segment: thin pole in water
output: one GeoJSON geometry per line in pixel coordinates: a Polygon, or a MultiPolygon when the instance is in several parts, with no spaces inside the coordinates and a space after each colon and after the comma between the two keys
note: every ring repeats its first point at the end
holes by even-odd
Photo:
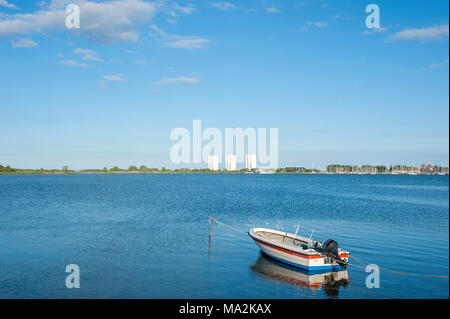
{"type": "Polygon", "coordinates": [[[209,236],[211,236],[211,215],[209,215],[209,236]]]}
{"type": "Polygon", "coordinates": [[[299,224],[298,223],[296,230],[295,235],[296,237],[299,229],[299,224]]]}
{"type": "Polygon", "coordinates": [[[208,261],[209,261],[211,253],[211,215],[209,215],[209,229],[208,246],[208,261]]]}

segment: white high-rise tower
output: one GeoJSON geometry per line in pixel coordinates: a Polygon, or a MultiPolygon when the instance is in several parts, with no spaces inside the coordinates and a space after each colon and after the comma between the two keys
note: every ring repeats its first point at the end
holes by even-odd
{"type": "Polygon", "coordinates": [[[225,161],[226,159],[226,170],[231,171],[235,171],[236,169],[236,156],[234,155],[227,155],[225,161]]]}
{"type": "Polygon", "coordinates": [[[257,161],[256,154],[249,154],[245,156],[246,168],[246,169],[250,170],[258,168],[257,167],[257,161]]]}
{"type": "Polygon", "coordinates": [[[219,160],[218,156],[208,156],[208,169],[213,170],[219,170],[219,160]]]}

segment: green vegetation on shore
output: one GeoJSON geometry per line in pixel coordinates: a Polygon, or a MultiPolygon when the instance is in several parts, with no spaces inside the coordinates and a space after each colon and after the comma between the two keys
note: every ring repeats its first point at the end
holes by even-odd
{"type": "Polygon", "coordinates": [[[304,167],[285,167],[283,168],[278,168],[276,171],[276,173],[320,173],[322,172],[318,169],[308,169],[304,167]]]}
{"type": "Polygon", "coordinates": [[[251,171],[244,169],[232,171],[227,171],[223,170],[215,171],[208,169],[191,169],[187,168],[173,169],[173,170],[162,167],[161,169],[157,168],[149,168],[144,165],[138,167],[133,165],[126,169],[119,168],[117,165],[111,168],[104,167],[103,169],[94,169],[74,170],[70,170],[66,165],[61,169],[23,169],[11,168],[10,166],[6,166],[0,165],[0,175],[38,174],[72,174],[95,173],[182,173],[186,174],[191,173],[242,173],[251,172],[255,173],[257,171],[255,169],[251,171]]]}

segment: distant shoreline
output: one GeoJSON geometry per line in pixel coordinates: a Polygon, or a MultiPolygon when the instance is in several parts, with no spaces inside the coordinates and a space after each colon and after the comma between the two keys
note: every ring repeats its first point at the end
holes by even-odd
{"type": "Polygon", "coordinates": [[[232,171],[201,171],[197,172],[179,171],[151,171],[147,172],[137,171],[124,171],[116,172],[112,171],[102,172],[93,172],[71,171],[66,172],[62,171],[47,171],[29,171],[7,172],[0,172],[0,175],[70,175],[93,174],[232,174],[255,175],[389,175],[398,176],[396,175],[405,176],[405,175],[412,176],[449,176],[449,173],[419,173],[415,174],[401,173],[345,173],[323,172],[281,172],[267,173],[232,171]]]}
{"type": "Polygon", "coordinates": [[[419,167],[400,165],[394,165],[389,167],[382,165],[375,166],[367,165],[357,166],[335,164],[331,165],[327,165],[326,170],[307,168],[300,166],[277,168],[253,168],[251,169],[245,168],[238,170],[227,170],[223,169],[217,170],[212,170],[208,168],[189,168],[167,169],[166,167],[158,168],[152,168],[144,165],[138,166],[133,165],[128,167],[128,169],[123,169],[116,166],[109,168],[105,167],[102,169],[87,169],[75,170],[71,169],[67,166],[63,166],[62,169],[21,169],[0,165],[0,175],[53,175],[86,174],[262,174],[266,175],[277,174],[314,174],[337,175],[449,175],[449,168],[430,164],[423,164],[419,167]]]}

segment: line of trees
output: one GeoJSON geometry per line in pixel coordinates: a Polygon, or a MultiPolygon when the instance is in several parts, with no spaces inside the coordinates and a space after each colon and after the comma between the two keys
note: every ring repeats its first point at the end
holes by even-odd
{"type": "Polygon", "coordinates": [[[318,172],[318,170],[312,169],[308,169],[304,167],[300,166],[301,167],[289,167],[279,168],[275,171],[278,173],[311,173],[318,172]]]}
{"type": "Polygon", "coordinates": [[[0,165],[0,172],[8,173],[17,172],[17,170],[13,168],[12,168],[9,166],[4,167],[3,165],[0,165]]]}
{"type": "Polygon", "coordinates": [[[160,168],[150,168],[145,165],[141,165],[138,167],[134,165],[130,165],[127,169],[123,169],[117,166],[110,168],[105,167],[102,169],[88,169],[80,171],[82,172],[135,172],[152,173],[152,172],[156,173],[157,172],[161,173],[168,172],[186,173],[209,172],[215,172],[208,169],[197,169],[181,168],[172,170],[164,167],[160,168]]]}
{"type": "MultiPolygon", "coordinates": [[[[165,167],[159,168],[150,168],[145,165],[140,165],[139,167],[134,165],[129,166],[127,169],[123,169],[117,166],[114,166],[110,168],[105,167],[102,169],[86,169],[78,171],[70,170],[68,166],[63,166],[62,169],[17,169],[6,166],[0,165],[0,173],[12,173],[35,174],[41,174],[50,173],[54,174],[63,173],[105,173],[112,172],[110,173],[126,172],[157,173],[199,173],[220,172],[218,171],[213,171],[209,169],[205,168],[196,169],[184,168],[174,169],[172,170],[165,167]]],[[[235,172],[247,172],[247,169],[243,169],[235,172]]]]}

